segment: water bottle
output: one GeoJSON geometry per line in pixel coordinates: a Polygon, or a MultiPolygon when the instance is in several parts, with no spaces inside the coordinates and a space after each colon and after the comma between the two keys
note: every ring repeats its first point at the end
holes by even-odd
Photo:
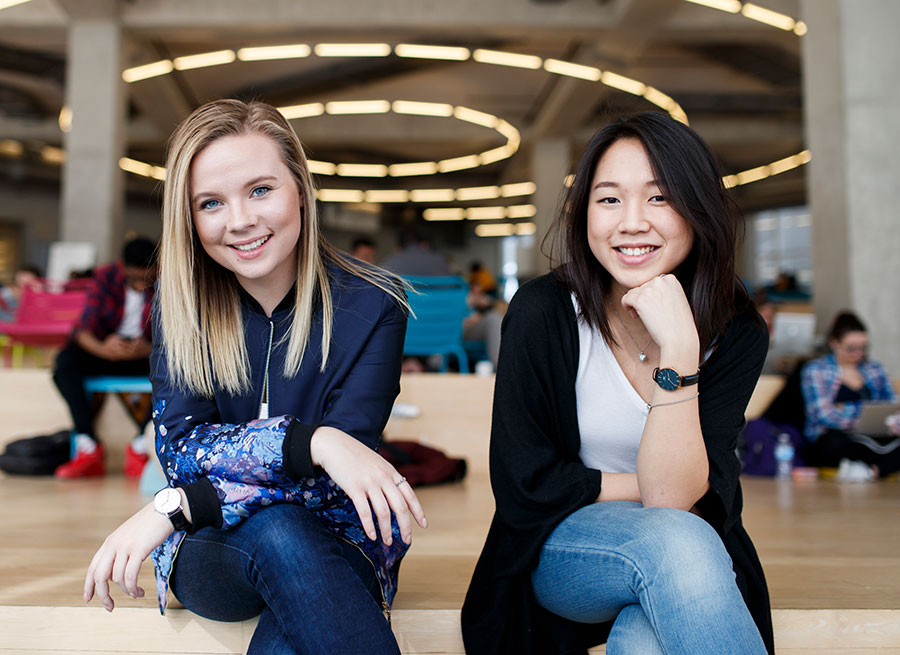
{"type": "Polygon", "coordinates": [[[774,452],[776,463],[776,477],[780,479],[791,479],[792,475],[794,455],[795,451],[790,436],[786,433],[782,433],[778,435],[778,442],[774,452]]]}

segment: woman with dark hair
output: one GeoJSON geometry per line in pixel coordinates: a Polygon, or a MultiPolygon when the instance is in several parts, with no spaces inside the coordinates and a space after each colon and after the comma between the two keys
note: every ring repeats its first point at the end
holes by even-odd
{"type": "MultiPolygon", "coordinates": [[[[897,397],[888,374],[880,364],[867,359],[869,341],[866,327],[853,312],[841,312],[835,318],[828,334],[828,343],[832,353],[806,363],[800,375],[806,415],[805,435],[810,442],[804,452],[805,461],[814,466],[842,467],[842,472],[848,479],[871,480],[879,476],[883,477],[900,470],[900,439],[887,443],[881,443],[871,437],[885,435],[862,435],[851,432],[856,425],[864,402],[880,402],[897,403],[897,397]]],[[[893,423],[884,431],[900,432],[900,425],[893,423]]]]}
{"type": "Polygon", "coordinates": [[[592,139],[581,159],[555,225],[560,263],[552,272],[523,286],[513,299],[504,322],[494,400],[490,465],[496,512],[463,607],[462,624],[467,653],[576,653],[607,640],[607,653],[725,653],[756,654],[774,651],[767,587],[756,552],[741,522],[740,466],[734,451],[743,416],[767,351],[767,332],[734,272],[734,253],[741,224],[739,213],[728,198],[712,153],[692,130],[665,115],[648,112],[610,124],[592,139]]]}

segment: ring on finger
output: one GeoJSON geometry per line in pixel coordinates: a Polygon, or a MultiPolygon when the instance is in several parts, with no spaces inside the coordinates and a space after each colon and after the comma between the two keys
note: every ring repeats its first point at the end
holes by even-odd
{"type": "Polygon", "coordinates": [[[407,478],[402,476],[401,477],[395,484],[398,487],[405,482],[407,482],[407,478]]]}

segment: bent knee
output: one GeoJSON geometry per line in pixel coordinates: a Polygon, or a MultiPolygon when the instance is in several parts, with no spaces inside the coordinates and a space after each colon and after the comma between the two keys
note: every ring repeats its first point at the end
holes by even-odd
{"type": "Polygon", "coordinates": [[[693,513],[679,509],[660,507],[642,509],[645,531],[659,540],[661,545],[670,546],[676,544],[689,542],[702,548],[706,545],[721,543],[721,540],[716,532],[704,519],[693,513]]]}
{"type": "Polygon", "coordinates": [[[683,587],[682,591],[689,594],[691,588],[707,589],[717,580],[734,582],[732,561],[719,535],[705,520],[687,511],[665,508],[653,508],[646,510],[652,514],[651,523],[654,545],[648,552],[653,553],[655,563],[650,568],[658,578],[683,587]]]}

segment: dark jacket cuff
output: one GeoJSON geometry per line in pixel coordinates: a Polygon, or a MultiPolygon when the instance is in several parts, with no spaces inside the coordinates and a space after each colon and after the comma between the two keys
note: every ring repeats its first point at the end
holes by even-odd
{"type": "Polygon", "coordinates": [[[283,464],[287,477],[296,482],[303,479],[317,476],[311,457],[310,444],[313,433],[318,425],[304,425],[294,418],[287,427],[283,444],[283,464]]]}
{"type": "Polygon", "coordinates": [[[185,485],[179,485],[185,492],[192,517],[190,533],[192,534],[201,528],[208,527],[222,528],[222,512],[217,492],[209,478],[203,477],[195,482],[185,485]]]}

